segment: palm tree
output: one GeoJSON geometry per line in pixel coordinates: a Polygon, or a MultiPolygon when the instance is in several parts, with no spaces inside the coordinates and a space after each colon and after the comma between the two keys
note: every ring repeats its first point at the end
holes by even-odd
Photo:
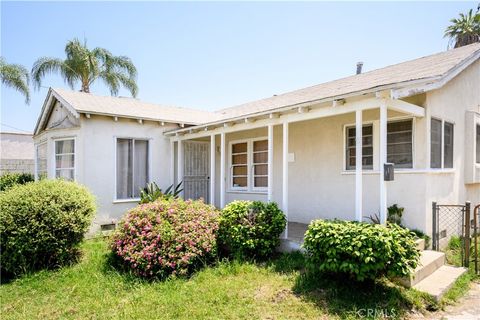
{"type": "Polygon", "coordinates": [[[480,13],[477,9],[477,13],[474,14],[472,9],[466,14],[460,13],[460,18],[455,18],[450,20],[451,24],[446,28],[444,36],[450,38],[449,45],[454,44],[454,48],[456,48],[470,44],[475,43],[480,41],[480,13]]]}
{"type": "Polygon", "coordinates": [[[25,96],[25,103],[28,104],[30,103],[29,79],[30,81],[29,73],[27,69],[21,65],[17,64],[8,64],[3,57],[0,57],[0,75],[2,83],[3,84],[12,88],[18,91],[25,96]]]}
{"type": "Polygon", "coordinates": [[[121,85],[128,89],[133,97],[136,97],[138,90],[136,82],[137,70],[130,58],[123,56],[113,56],[108,50],[101,48],[94,48],[92,51],[87,48],[86,41],[82,44],[77,38],[68,42],[65,47],[66,59],[64,60],[56,58],[43,57],[38,59],[34,64],[31,73],[36,90],[40,87],[42,78],[48,73],[59,72],[66,82],[73,90],[76,84],[80,81],[81,87],[80,91],[90,93],[90,86],[95,80],[100,79],[106,84],[110,91],[111,95],[117,95],[121,85]]]}

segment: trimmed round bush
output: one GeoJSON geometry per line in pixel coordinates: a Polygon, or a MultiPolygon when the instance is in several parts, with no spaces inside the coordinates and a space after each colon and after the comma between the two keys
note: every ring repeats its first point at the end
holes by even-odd
{"type": "Polygon", "coordinates": [[[6,173],[0,176],[0,191],[3,191],[15,185],[20,184],[25,184],[29,182],[31,182],[35,180],[33,175],[30,173],[6,173]]]}
{"type": "Polygon", "coordinates": [[[367,279],[374,279],[382,276],[397,277],[408,276],[418,263],[420,253],[416,247],[414,233],[395,224],[384,225],[345,221],[336,221],[316,220],[310,224],[304,238],[304,245],[307,255],[307,267],[309,271],[346,274],[359,281],[367,279]]]}
{"type": "Polygon", "coordinates": [[[231,255],[242,258],[267,257],[273,253],[280,242],[280,235],[284,231],[286,224],[286,217],[275,202],[264,203],[259,201],[234,201],[227,205],[222,211],[220,220],[219,239],[222,249],[231,255]]]}
{"type": "Polygon", "coordinates": [[[87,189],[77,183],[59,180],[44,180],[37,182],[14,186],[0,194],[0,229],[1,267],[3,272],[14,275],[19,275],[31,271],[47,268],[53,268],[67,264],[76,260],[79,254],[78,245],[82,240],[85,233],[90,225],[96,209],[95,204],[95,199],[87,189]]]}
{"type": "Polygon", "coordinates": [[[216,257],[216,233],[218,229],[218,221],[219,213],[213,206],[205,204],[202,200],[160,199],[154,202],[140,205],[130,210],[120,222],[117,229],[112,236],[111,246],[113,253],[134,273],[145,278],[164,278],[171,275],[182,276],[187,275],[216,257]]]}

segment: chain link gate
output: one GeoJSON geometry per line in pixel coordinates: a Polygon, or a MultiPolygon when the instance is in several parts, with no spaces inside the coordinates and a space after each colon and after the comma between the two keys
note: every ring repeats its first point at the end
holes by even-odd
{"type": "Polygon", "coordinates": [[[462,205],[439,205],[435,202],[432,202],[432,249],[438,251],[446,247],[452,236],[456,236],[460,238],[460,243],[462,266],[469,267],[470,261],[473,260],[476,273],[478,273],[478,234],[480,230],[479,223],[480,205],[476,206],[473,211],[473,215],[471,215],[471,206],[469,201],[462,205]],[[473,240],[473,248],[470,247],[473,240]],[[471,251],[473,249],[473,256],[471,251]]]}

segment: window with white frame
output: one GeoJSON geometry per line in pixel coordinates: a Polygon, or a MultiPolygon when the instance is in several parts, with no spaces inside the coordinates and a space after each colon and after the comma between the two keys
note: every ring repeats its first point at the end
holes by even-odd
{"type": "Polygon", "coordinates": [[[480,164],[480,124],[477,124],[476,127],[476,163],[479,164],[480,164]]]}
{"type": "Polygon", "coordinates": [[[63,139],[61,140],[55,140],[55,177],[67,180],[74,180],[75,170],[75,139],[63,139]]]}
{"type": "Polygon", "coordinates": [[[36,179],[40,180],[43,179],[47,177],[47,144],[48,143],[44,142],[39,144],[36,147],[36,179]]]}
{"type": "Polygon", "coordinates": [[[395,164],[395,168],[413,168],[413,122],[412,118],[407,120],[393,121],[387,123],[387,162],[395,164]]]}
{"type": "Polygon", "coordinates": [[[454,135],[454,124],[449,122],[444,121],[439,119],[431,118],[431,128],[430,155],[430,168],[453,168],[454,135]]]}
{"type": "Polygon", "coordinates": [[[240,141],[231,143],[230,151],[231,171],[231,182],[230,187],[232,190],[255,191],[264,191],[268,186],[268,140],[264,139],[256,139],[254,140],[240,141]]]}
{"type": "MultiPolygon", "coordinates": [[[[367,124],[363,125],[362,132],[363,147],[362,148],[362,169],[373,169],[373,124],[367,124]]],[[[346,170],[354,170],[356,162],[356,129],[353,125],[353,127],[346,127],[346,170]]]]}
{"type": "Polygon", "coordinates": [[[148,182],[149,167],[148,160],[149,147],[148,140],[138,139],[132,139],[118,138],[116,142],[116,199],[134,199],[140,197],[140,191],[145,187],[148,182]]]}

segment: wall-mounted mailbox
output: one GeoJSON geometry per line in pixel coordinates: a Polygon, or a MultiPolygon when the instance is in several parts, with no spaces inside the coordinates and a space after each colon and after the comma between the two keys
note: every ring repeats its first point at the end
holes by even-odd
{"type": "Polygon", "coordinates": [[[385,163],[384,166],[384,181],[393,181],[394,179],[394,164],[392,163],[385,163]]]}

